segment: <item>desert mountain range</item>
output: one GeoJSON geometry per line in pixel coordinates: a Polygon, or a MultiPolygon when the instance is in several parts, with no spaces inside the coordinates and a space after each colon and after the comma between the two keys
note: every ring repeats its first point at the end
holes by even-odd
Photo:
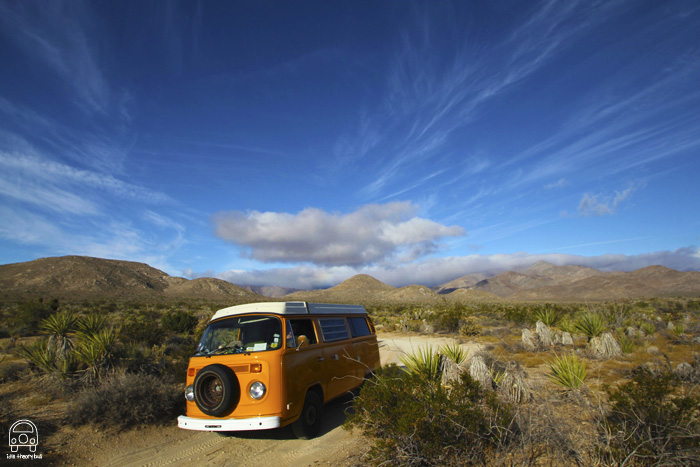
{"type": "Polygon", "coordinates": [[[288,290],[280,287],[241,287],[220,279],[210,278],[187,279],[171,276],[162,271],[142,263],[77,256],[41,258],[30,262],[0,265],[0,299],[17,299],[41,297],[69,300],[101,299],[135,300],[144,299],[179,300],[196,299],[236,303],[277,298],[323,302],[367,303],[372,302],[399,303],[429,303],[440,300],[479,302],[539,300],[557,301],[604,300],[632,298],[676,296],[700,296],[700,271],[683,272],[661,266],[650,266],[630,272],[604,272],[596,269],[578,266],[557,266],[542,261],[520,271],[507,271],[499,274],[479,273],[466,275],[434,288],[418,285],[395,288],[367,275],[357,275],[331,288],[308,291],[298,291],[283,295],[288,290]]]}

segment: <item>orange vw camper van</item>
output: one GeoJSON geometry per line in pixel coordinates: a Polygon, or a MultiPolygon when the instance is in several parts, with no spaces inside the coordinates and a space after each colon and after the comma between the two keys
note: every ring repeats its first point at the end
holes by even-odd
{"type": "Polygon", "coordinates": [[[353,305],[319,304],[300,302],[268,302],[235,306],[216,311],[205,331],[197,349],[189,363],[186,385],[187,414],[178,418],[179,428],[208,431],[233,431],[271,429],[291,424],[297,437],[308,438],[316,436],[320,427],[323,404],[336,397],[361,385],[365,377],[380,365],[377,340],[373,324],[363,306],[353,305]]]}

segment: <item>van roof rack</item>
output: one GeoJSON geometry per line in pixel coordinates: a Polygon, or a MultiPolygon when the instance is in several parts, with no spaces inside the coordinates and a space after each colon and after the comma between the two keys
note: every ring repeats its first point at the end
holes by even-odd
{"type": "Polygon", "coordinates": [[[366,309],[361,305],[334,304],[312,303],[298,301],[296,302],[266,302],[252,303],[228,307],[218,310],[212,317],[211,321],[221,318],[234,315],[243,314],[259,313],[289,315],[341,315],[350,314],[367,315],[366,309]]]}

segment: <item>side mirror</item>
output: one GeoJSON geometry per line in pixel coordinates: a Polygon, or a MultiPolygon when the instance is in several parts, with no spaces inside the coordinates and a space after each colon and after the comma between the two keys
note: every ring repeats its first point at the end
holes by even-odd
{"type": "Polygon", "coordinates": [[[298,350],[299,350],[307,345],[308,345],[308,340],[307,336],[303,335],[300,335],[297,339],[297,344],[298,342],[297,349],[298,350]]]}

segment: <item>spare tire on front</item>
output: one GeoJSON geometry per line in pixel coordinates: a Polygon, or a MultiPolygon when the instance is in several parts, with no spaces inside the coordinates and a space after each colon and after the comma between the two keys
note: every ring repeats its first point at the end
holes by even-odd
{"type": "Polygon", "coordinates": [[[234,372],[229,368],[223,365],[218,364],[214,364],[205,367],[198,372],[193,384],[194,388],[194,397],[197,407],[205,414],[218,417],[226,414],[232,412],[238,403],[240,396],[240,390],[238,380],[234,372]]]}

